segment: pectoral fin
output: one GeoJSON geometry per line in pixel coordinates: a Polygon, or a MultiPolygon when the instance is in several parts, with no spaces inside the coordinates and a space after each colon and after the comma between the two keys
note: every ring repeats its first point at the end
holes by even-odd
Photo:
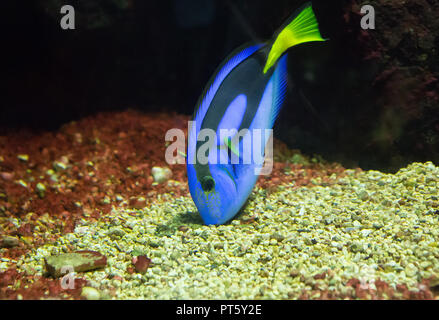
{"type": "Polygon", "coordinates": [[[234,154],[239,158],[240,157],[239,150],[236,149],[232,142],[232,139],[229,137],[225,137],[224,139],[224,143],[230,151],[234,154]]]}

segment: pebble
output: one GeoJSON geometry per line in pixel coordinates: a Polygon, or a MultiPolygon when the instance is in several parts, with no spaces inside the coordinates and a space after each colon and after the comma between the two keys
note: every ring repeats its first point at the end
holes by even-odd
{"type": "Polygon", "coordinates": [[[165,167],[164,168],[158,167],[154,167],[151,169],[151,173],[155,182],[160,183],[166,182],[168,180],[172,177],[172,172],[169,168],[165,167]]]}
{"type": "Polygon", "coordinates": [[[55,161],[54,163],[53,161],[53,169],[57,172],[67,169],[67,164],[59,161],[55,161]]]}
{"type": "Polygon", "coordinates": [[[27,162],[29,160],[29,156],[26,154],[21,154],[17,155],[17,157],[20,161],[27,162]]]}
{"type": "Polygon", "coordinates": [[[136,271],[137,272],[142,274],[146,273],[146,272],[150,265],[151,261],[151,259],[150,259],[144,255],[140,255],[140,256],[133,257],[132,262],[136,271]]]}
{"type": "Polygon", "coordinates": [[[46,190],[46,188],[44,184],[40,182],[38,184],[37,182],[36,188],[36,192],[40,198],[44,198],[46,190]]]}
{"type": "Polygon", "coordinates": [[[14,173],[6,172],[1,172],[0,175],[2,178],[3,179],[6,181],[11,181],[13,179],[14,175],[14,173]]]}
{"type": "Polygon", "coordinates": [[[0,236],[0,248],[11,248],[16,247],[18,246],[20,242],[18,238],[10,236],[0,236]]]}
{"type": "Polygon", "coordinates": [[[101,296],[99,291],[96,289],[92,287],[83,287],[80,295],[88,300],[99,300],[101,296]]]}
{"type": "Polygon", "coordinates": [[[73,272],[83,272],[98,269],[104,268],[107,264],[107,257],[98,252],[94,251],[83,250],[85,251],[77,251],[72,253],[68,253],[57,255],[52,256],[44,258],[46,270],[52,276],[56,278],[62,276],[64,271],[73,267],[73,272]]]}

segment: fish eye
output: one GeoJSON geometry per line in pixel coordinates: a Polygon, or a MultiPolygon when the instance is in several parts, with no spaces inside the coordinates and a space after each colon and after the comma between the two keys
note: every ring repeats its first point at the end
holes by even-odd
{"type": "Polygon", "coordinates": [[[215,180],[211,177],[213,176],[204,176],[201,180],[201,186],[203,190],[203,191],[208,192],[212,191],[212,190],[215,186],[215,180]]]}

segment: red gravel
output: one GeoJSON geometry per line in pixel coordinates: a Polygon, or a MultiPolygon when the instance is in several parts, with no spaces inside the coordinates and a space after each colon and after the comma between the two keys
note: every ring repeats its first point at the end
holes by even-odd
{"type": "MultiPolygon", "coordinates": [[[[166,147],[164,137],[167,130],[174,127],[184,129],[188,117],[165,114],[145,115],[134,110],[120,113],[104,113],[65,125],[55,132],[45,132],[34,134],[27,131],[14,132],[0,137],[0,225],[2,233],[13,236],[20,236],[25,244],[2,253],[6,257],[15,258],[24,253],[26,248],[40,245],[47,241],[53,241],[61,234],[73,231],[76,221],[81,218],[95,219],[108,213],[113,205],[118,205],[116,195],[120,194],[134,207],[139,206],[138,197],[152,198],[165,191],[172,191],[176,196],[188,193],[186,187],[182,188],[169,187],[165,184],[153,186],[150,171],[153,166],[167,166],[164,157],[166,147]],[[54,161],[65,162],[67,169],[56,171],[57,181],[53,181],[47,171],[54,168],[54,161]],[[39,182],[45,185],[44,197],[39,197],[36,186],[39,182]],[[50,238],[40,238],[34,231],[38,225],[40,235],[49,230],[50,238]],[[22,161],[17,157],[22,154],[28,155],[28,161],[22,161]],[[19,218],[19,225],[14,224],[11,218],[19,218]],[[23,181],[27,186],[20,185],[18,181],[23,181]]],[[[182,164],[172,166],[174,180],[185,181],[185,168],[182,164]]]]}

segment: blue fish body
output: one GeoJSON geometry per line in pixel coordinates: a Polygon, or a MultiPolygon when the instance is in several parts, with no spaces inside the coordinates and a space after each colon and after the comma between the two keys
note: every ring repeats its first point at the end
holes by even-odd
{"type": "Polygon", "coordinates": [[[297,38],[302,34],[290,32],[283,36],[284,30],[304,30],[304,34],[309,37],[310,22],[316,24],[311,5],[307,4],[278,34],[273,43],[246,46],[237,50],[229,56],[217,70],[207,85],[200,99],[189,130],[187,157],[187,168],[189,191],[205,224],[222,224],[232,219],[244,205],[254,187],[263,164],[255,159],[255,152],[264,155],[265,146],[269,138],[266,129],[271,129],[280,110],[284,99],[287,79],[287,54],[283,52],[289,47],[302,42],[317,41],[321,38],[317,26],[318,37],[302,40],[292,44],[285,44],[293,36],[297,38]],[[222,130],[234,130],[239,133],[234,140],[222,139],[222,130]],[[262,134],[258,147],[253,146],[256,132],[262,134]],[[213,140],[207,138],[206,133],[213,134],[213,140]],[[297,26],[297,20],[306,21],[297,26]],[[204,156],[205,160],[200,160],[200,154],[204,156]],[[312,22],[308,16],[312,13],[312,22]]]}

